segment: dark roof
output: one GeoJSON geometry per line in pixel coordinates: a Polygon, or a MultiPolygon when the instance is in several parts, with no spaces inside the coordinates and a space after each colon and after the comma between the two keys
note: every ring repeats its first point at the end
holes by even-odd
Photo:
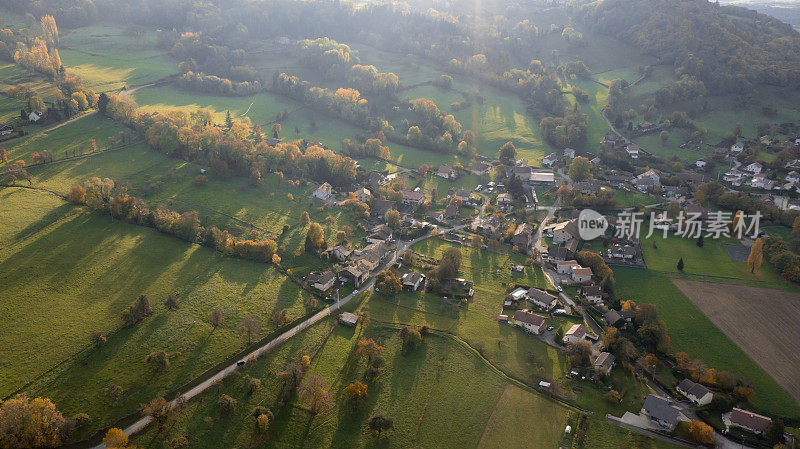
{"type": "Polygon", "coordinates": [[[586,296],[602,296],[602,289],[600,286],[594,285],[583,286],[583,294],[586,296]]]}
{"type": "Polygon", "coordinates": [[[458,217],[459,213],[459,207],[455,204],[451,204],[446,207],[444,214],[447,218],[454,217],[458,217]]]}
{"type": "Polygon", "coordinates": [[[607,352],[601,352],[595,360],[594,366],[601,366],[605,368],[609,368],[612,367],[615,361],[615,356],[607,352]]]}
{"type": "Polygon", "coordinates": [[[611,249],[611,254],[629,255],[634,256],[636,255],[636,251],[634,247],[627,245],[613,245],[611,249]]]}
{"type": "Polygon", "coordinates": [[[390,238],[392,234],[392,229],[387,225],[383,224],[376,227],[370,230],[370,238],[382,240],[386,240],[390,238]]]}
{"type": "Polygon", "coordinates": [[[323,284],[323,285],[331,281],[335,278],[335,274],[331,271],[327,271],[322,273],[314,272],[310,273],[307,277],[307,281],[312,284],[316,283],[323,284]]]}
{"type": "Polygon", "coordinates": [[[424,194],[420,191],[415,191],[403,190],[402,193],[404,199],[408,199],[414,201],[420,201],[424,199],[424,194]]]}
{"type": "Polygon", "coordinates": [[[691,395],[699,399],[712,392],[709,389],[702,385],[694,382],[689,379],[684,379],[676,388],[681,392],[686,394],[691,395]]]}
{"type": "Polygon", "coordinates": [[[540,315],[534,314],[521,310],[517,310],[514,314],[513,319],[516,321],[521,321],[521,322],[537,326],[541,326],[545,321],[545,317],[540,315]]]}
{"type": "Polygon", "coordinates": [[[573,257],[572,252],[563,246],[548,246],[547,252],[549,257],[555,259],[569,259],[573,257]]]}
{"type": "Polygon", "coordinates": [[[551,295],[546,292],[536,288],[530,288],[527,293],[528,298],[532,300],[536,300],[543,303],[548,304],[552,303],[552,301],[556,299],[553,295],[551,295]]]}
{"type": "Polygon", "coordinates": [[[737,408],[733,408],[730,419],[732,423],[752,429],[765,432],[771,422],[770,418],[737,408]]]}
{"type": "Polygon", "coordinates": [[[612,309],[607,312],[604,316],[604,318],[609,325],[614,325],[623,320],[623,319],[617,311],[612,309]]]}
{"type": "Polygon", "coordinates": [[[658,396],[650,394],[646,399],[644,403],[643,408],[650,417],[672,424],[677,423],[679,412],[676,408],[671,406],[667,400],[658,396]]]}

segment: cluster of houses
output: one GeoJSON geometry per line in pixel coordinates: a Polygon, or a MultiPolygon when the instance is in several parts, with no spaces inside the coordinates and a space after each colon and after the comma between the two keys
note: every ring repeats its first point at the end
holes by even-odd
{"type": "Polygon", "coordinates": [[[377,241],[369,244],[364,249],[353,249],[340,245],[328,249],[324,254],[329,257],[343,264],[336,272],[329,270],[321,273],[315,272],[309,274],[306,279],[306,284],[321,292],[327,292],[335,283],[337,279],[342,282],[349,282],[358,287],[368,280],[371,274],[389,259],[392,251],[384,241],[377,241]]]}

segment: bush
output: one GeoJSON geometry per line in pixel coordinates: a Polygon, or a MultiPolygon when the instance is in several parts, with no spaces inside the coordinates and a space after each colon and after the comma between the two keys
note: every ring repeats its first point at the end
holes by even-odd
{"type": "Polygon", "coordinates": [[[218,399],[218,404],[220,411],[223,415],[228,416],[232,415],[235,410],[237,403],[236,399],[224,394],[218,399]]]}

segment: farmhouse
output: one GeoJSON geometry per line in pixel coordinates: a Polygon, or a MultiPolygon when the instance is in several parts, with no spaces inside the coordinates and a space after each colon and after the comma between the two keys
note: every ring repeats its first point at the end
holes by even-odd
{"type": "Polygon", "coordinates": [[[562,340],[566,343],[570,343],[574,344],[584,340],[587,332],[585,326],[582,324],[574,324],[565,334],[562,340]]]}
{"type": "Polygon", "coordinates": [[[580,283],[591,281],[593,273],[591,268],[582,267],[578,266],[572,268],[572,278],[575,282],[580,283]]]}
{"type": "Polygon", "coordinates": [[[527,252],[533,242],[532,235],[534,231],[534,226],[528,223],[524,223],[516,227],[514,234],[511,239],[511,244],[516,247],[519,251],[523,252],[527,252]]]}
{"type": "Polygon", "coordinates": [[[755,434],[764,434],[771,422],[770,418],[748,411],[738,408],[734,408],[731,412],[723,415],[723,421],[728,429],[731,427],[737,427],[746,430],[755,434]]]}
{"type": "Polygon", "coordinates": [[[745,171],[747,171],[755,174],[760,173],[763,169],[763,165],[758,162],[753,162],[745,167],[745,171]]]}
{"type": "Polygon", "coordinates": [[[685,379],[677,385],[676,390],[696,405],[701,406],[708,404],[712,401],[713,395],[711,391],[704,386],[689,379],[685,379]]]}
{"type": "Polygon", "coordinates": [[[339,314],[338,321],[341,324],[348,327],[356,327],[358,320],[358,316],[352,313],[348,312],[344,312],[339,314]]]}
{"type": "Polygon", "coordinates": [[[445,179],[452,180],[456,178],[456,172],[454,168],[446,165],[443,165],[438,168],[437,175],[438,176],[445,179]]]}
{"type": "Polygon", "coordinates": [[[766,177],[764,173],[759,173],[754,175],[751,181],[751,186],[755,188],[770,190],[774,187],[774,181],[766,177]]]}
{"type": "Polygon", "coordinates": [[[579,231],[576,219],[558,223],[552,226],[553,238],[553,243],[558,244],[564,243],[573,239],[579,238],[579,231]]]}
{"type": "Polygon", "coordinates": [[[784,177],[785,181],[789,183],[794,182],[796,182],[794,183],[800,182],[800,174],[796,171],[791,171],[784,177]]]}
{"type": "Polygon", "coordinates": [[[423,203],[425,199],[424,194],[420,191],[412,190],[414,191],[406,190],[402,190],[402,204],[406,206],[413,207],[417,207],[423,203]]]}
{"type": "Polygon", "coordinates": [[[322,292],[329,290],[333,285],[336,278],[335,274],[331,271],[327,271],[323,273],[315,272],[310,273],[306,278],[308,285],[322,292]]]}
{"type": "Polygon", "coordinates": [[[448,205],[445,209],[444,213],[444,217],[449,220],[458,219],[460,215],[460,209],[458,205],[454,203],[448,205]]]}
{"type": "Polygon", "coordinates": [[[497,196],[496,202],[498,206],[507,206],[513,204],[513,200],[512,196],[508,193],[502,193],[497,196]]]}
{"type": "Polygon", "coordinates": [[[353,196],[360,201],[365,203],[369,203],[372,198],[372,194],[371,194],[370,190],[367,189],[362,187],[354,192],[353,191],[353,196]]]}
{"type": "Polygon", "coordinates": [[[42,111],[31,111],[29,115],[28,116],[29,122],[35,123],[39,121],[43,118],[44,114],[42,111]]]}
{"type": "Polygon", "coordinates": [[[556,162],[558,162],[558,156],[554,153],[550,153],[550,154],[544,157],[542,161],[542,165],[547,167],[551,167],[555,165],[556,162]]]}
{"type": "Polygon", "coordinates": [[[467,202],[469,201],[471,197],[471,193],[469,190],[465,189],[459,189],[454,192],[455,197],[459,198],[462,202],[467,202]]]}
{"type": "Polygon", "coordinates": [[[538,335],[542,332],[545,322],[546,317],[539,315],[530,313],[530,312],[522,310],[517,310],[512,317],[515,325],[523,328],[526,332],[538,335]]]}
{"type": "Polygon", "coordinates": [[[535,288],[530,288],[527,292],[527,296],[530,301],[535,305],[543,309],[548,310],[552,309],[556,306],[557,298],[539,289],[535,288]]]}
{"type": "Polygon", "coordinates": [[[330,200],[333,195],[333,191],[332,187],[329,183],[325,182],[312,192],[312,197],[326,202],[330,200]]]}
{"type": "Polygon", "coordinates": [[[601,373],[605,375],[609,375],[615,363],[615,356],[607,352],[601,352],[595,360],[593,365],[595,372],[601,373]]]}
{"type": "Polygon", "coordinates": [[[578,191],[584,195],[588,195],[597,194],[600,188],[596,181],[587,180],[589,181],[581,181],[574,184],[573,190],[578,191]]]}
{"type": "Polygon", "coordinates": [[[639,155],[639,152],[641,148],[640,146],[634,143],[631,143],[626,146],[626,152],[628,156],[632,159],[638,159],[639,155]]]}
{"type": "Polygon", "coordinates": [[[342,245],[338,245],[329,249],[324,252],[330,257],[332,257],[341,262],[345,261],[353,254],[354,250],[342,245]]]}
{"type": "Polygon", "coordinates": [[[576,266],[580,266],[576,260],[567,260],[565,261],[558,261],[556,264],[557,273],[562,274],[568,274],[572,272],[572,268],[576,266]]]}
{"type": "Polygon", "coordinates": [[[582,288],[582,292],[584,297],[589,303],[594,304],[602,304],[602,287],[595,285],[587,285],[582,288]]]}
{"type": "Polygon", "coordinates": [[[471,173],[479,176],[489,174],[491,167],[490,165],[479,161],[475,161],[470,167],[470,171],[471,173]]]}
{"type": "Polygon", "coordinates": [[[565,148],[563,151],[564,158],[568,160],[570,160],[574,158],[576,153],[574,149],[569,148],[565,148]]]}
{"type": "Polygon", "coordinates": [[[660,182],[660,178],[658,174],[652,169],[651,169],[637,176],[634,181],[634,185],[641,190],[650,190],[656,187],[660,182]]]}
{"type": "Polygon", "coordinates": [[[547,248],[547,257],[552,261],[561,261],[573,258],[575,254],[563,246],[552,245],[547,248]]]}
{"type": "Polygon", "coordinates": [[[420,286],[424,284],[425,276],[417,272],[412,272],[404,273],[401,279],[402,284],[404,289],[411,291],[415,291],[419,290],[420,286]]]}
{"type": "Polygon", "coordinates": [[[389,181],[383,174],[379,172],[374,171],[369,174],[367,179],[366,184],[373,188],[385,185],[389,181]]]}
{"type": "Polygon", "coordinates": [[[387,212],[391,210],[396,210],[397,207],[394,201],[377,198],[372,202],[370,214],[371,218],[377,218],[384,219],[387,212]]]}
{"type": "Polygon", "coordinates": [[[351,282],[355,287],[359,287],[361,285],[369,278],[370,270],[363,266],[356,265],[343,267],[337,274],[340,279],[347,282],[351,282]]]}
{"type": "Polygon", "coordinates": [[[376,243],[381,242],[385,243],[391,240],[393,233],[392,228],[385,224],[381,224],[371,229],[365,240],[369,243],[376,243]]]}
{"type": "Polygon", "coordinates": [[[742,142],[736,142],[736,143],[732,145],[730,149],[731,153],[737,153],[735,154],[741,153],[744,149],[744,143],[742,142]]]}
{"type": "Polygon", "coordinates": [[[647,417],[651,423],[663,429],[670,431],[674,430],[677,424],[679,415],[679,410],[675,407],[671,406],[667,400],[659,396],[650,394],[646,399],[641,410],[641,414],[647,417]]]}

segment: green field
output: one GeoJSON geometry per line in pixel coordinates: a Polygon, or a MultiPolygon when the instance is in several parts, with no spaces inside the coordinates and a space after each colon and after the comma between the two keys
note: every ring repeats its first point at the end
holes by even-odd
{"type": "Polygon", "coordinates": [[[762,369],[755,363],[735,344],[716,327],[665,275],[652,270],[644,270],[631,268],[615,267],[614,271],[617,282],[617,297],[624,300],[631,299],[638,303],[650,303],[657,306],[660,318],[666,322],[670,333],[672,352],[686,352],[692,357],[704,360],[709,366],[719,370],[726,370],[743,377],[752,383],[756,392],[755,399],[755,407],[765,412],[794,417],[800,416],[800,408],[784,390],[762,369]]]}
{"type": "Polygon", "coordinates": [[[167,50],[155,48],[155,33],[129,30],[119,26],[99,25],[70,31],[62,35],[60,54],[63,62],[70,72],[82,78],[88,87],[98,92],[112,92],[120,90],[124,86],[129,88],[147,84],[177,73],[177,63],[169,57],[167,50]]]}
{"type": "Polygon", "coordinates": [[[740,245],[736,240],[728,238],[715,239],[705,238],[703,247],[698,247],[695,239],[685,238],[671,234],[667,239],[663,239],[661,234],[655,233],[650,238],[642,239],[642,248],[648,269],[672,275],[686,275],[694,277],[698,277],[711,282],[731,282],[771,288],[778,288],[795,289],[796,287],[784,281],[769,263],[765,261],[759,271],[751,274],[746,262],[732,260],[724,245],[740,245]],[[677,263],[681,257],[684,262],[684,268],[682,272],[677,271],[677,263]],[[656,248],[652,247],[655,241],[656,248]]]}
{"type": "Polygon", "coordinates": [[[260,318],[261,336],[275,328],[269,320],[273,310],[287,308],[292,319],[304,313],[299,287],[265,264],[225,258],[215,252],[148,229],[118,222],[67,204],[47,193],[8,188],[1,191],[0,214],[8,218],[0,236],[0,282],[4,285],[0,310],[9,319],[2,334],[0,387],[3,397],[32,382],[24,391],[49,397],[66,413],[87,412],[93,419],[91,428],[96,429],[128,413],[159,392],[173,391],[244,347],[236,328],[241,317],[252,313],[260,318]],[[121,327],[120,312],[142,294],[149,295],[155,314],[141,324],[130,328],[121,327]],[[169,368],[163,373],[154,375],[144,361],[148,353],[162,349],[172,354],[169,368]],[[127,392],[117,408],[110,406],[102,391],[112,383],[120,384],[127,392]],[[108,343],[99,349],[87,349],[91,332],[102,331],[108,336],[108,343]],[[217,307],[223,311],[224,323],[215,331],[208,322],[208,313],[217,307]],[[167,312],[163,302],[170,293],[179,293],[180,310],[167,312]]]}

